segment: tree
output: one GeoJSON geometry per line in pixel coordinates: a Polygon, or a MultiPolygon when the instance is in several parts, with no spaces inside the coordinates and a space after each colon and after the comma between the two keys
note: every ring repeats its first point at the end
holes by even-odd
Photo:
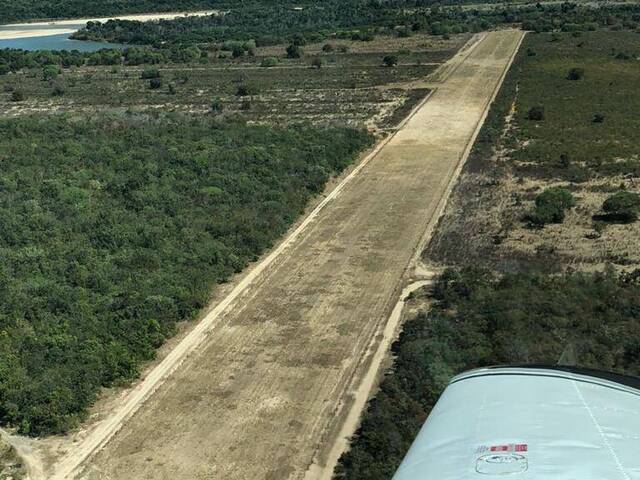
{"type": "Polygon", "coordinates": [[[298,45],[292,44],[288,46],[286,50],[286,54],[287,58],[295,59],[301,57],[303,52],[301,48],[298,45]]]}
{"type": "Polygon", "coordinates": [[[532,224],[540,226],[551,223],[562,223],[565,217],[565,210],[572,208],[575,204],[575,200],[571,192],[565,189],[557,187],[552,187],[545,190],[536,197],[535,202],[535,210],[526,217],[532,224]]]}
{"type": "Polygon", "coordinates": [[[383,59],[383,64],[388,67],[393,67],[397,65],[398,61],[398,57],[395,55],[385,55],[383,59]]]}
{"type": "Polygon", "coordinates": [[[149,88],[154,90],[158,89],[162,87],[162,79],[160,78],[152,78],[149,83],[149,88]]]}
{"type": "Polygon", "coordinates": [[[584,70],[580,68],[571,68],[568,73],[566,78],[572,81],[576,81],[582,79],[584,76],[584,70]]]}
{"type": "Polygon", "coordinates": [[[540,121],[544,120],[545,115],[545,111],[543,106],[534,106],[529,109],[527,116],[528,120],[540,121]]]}
{"type": "Polygon", "coordinates": [[[630,223],[636,221],[640,212],[640,194],[626,191],[620,191],[606,199],[602,207],[603,210],[606,214],[606,220],[617,221],[624,223],[630,223]]]}
{"type": "Polygon", "coordinates": [[[595,113],[592,120],[593,123],[603,123],[605,119],[605,117],[604,115],[600,113],[595,113]]]}

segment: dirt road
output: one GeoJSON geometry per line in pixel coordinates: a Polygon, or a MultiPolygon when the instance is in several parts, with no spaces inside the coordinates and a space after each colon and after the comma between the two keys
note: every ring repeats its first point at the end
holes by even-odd
{"type": "Polygon", "coordinates": [[[134,391],[113,415],[69,452],[49,478],[64,479],[86,456],[113,438],[90,460],[80,478],[88,480],[175,479],[268,480],[301,479],[316,455],[334,442],[328,432],[338,431],[345,413],[337,410],[368,369],[363,359],[397,301],[408,266],[428,227],[432,227],[445,195],[522,35],[517,30],[488,33],[459,63],[399,131],[343,183],[306,220],[289,239],[238,285],[233,295],[216,307],[134,391]],[[166,377],[192,350],[197,350],[163,383],[166,377]],[[132,417],[128,418],[156,388],[155,392],[132,417]]]}

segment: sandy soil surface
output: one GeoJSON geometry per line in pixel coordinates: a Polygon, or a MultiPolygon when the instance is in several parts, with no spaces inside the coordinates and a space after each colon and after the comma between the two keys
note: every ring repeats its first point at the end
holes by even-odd
{"type": "Polygon", "coordinates": [[[79,477],[86,480],[175,479],[303,479],[310,465],[332,447],[346,417],[344,407],[369,370],[367,354],[375,351],[386,323],[400,295],[410,263],[436,220],[447,194],[523,33],[516,30],[487,33],[475,47],[454,57],[453,67],[426,103],[422,104],[395,135],[366,158],[310,215],[178,344],[176,348],[129,393],[118,409],[75,445],[46,478],[62,479],[91,454],[95,454],[79,477]]]}
{"type": "Polygon", "coordinates": [[[172,19],[178,17],[189,15],[203,16],[218,13],[217,11],[212,10],[208,11],[171,13],[141,14],[112,17],[74,19],[44,22],[25,23],[0,25],[0,40],[54,35],[72,33],[85,26],[87,22],[91,21],[96,22],[105,22],[111,19],[146,21],[165,19],[172,19]]]}

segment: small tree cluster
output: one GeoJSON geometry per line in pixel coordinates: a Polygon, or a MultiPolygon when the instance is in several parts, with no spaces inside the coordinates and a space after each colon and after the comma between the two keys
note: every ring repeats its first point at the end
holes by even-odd
{"type": "Polygon", "coordinates": [[[552,187],[545,190],[536,197],[535,202],[535,210],[526,217],[533,224],[539,226],[552,223],[563,223],[565,216],[565,211],[571,208],[575,205],[575,200],[571,192],[565,189],[557,187],[552,187]]]}
{"type": "Polygon", "coordinates": [[[625,223],[630,223],[636,221],[640,212],[640,194],[626,191],[620,191],[606,199],[601,209],[605,212],[607,220],[625,223]]]}
{"type": "Polygon", "coordinates": [[[545,115],[545,111],[543,106],[534,106],[529,109],[529,110],[527,114],[527,118],[530,120],[536,121],[540,121],[544,120],[545,115]]]}

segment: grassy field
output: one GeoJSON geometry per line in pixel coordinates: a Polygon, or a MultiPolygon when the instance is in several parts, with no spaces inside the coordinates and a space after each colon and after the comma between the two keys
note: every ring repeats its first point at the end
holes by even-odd
{"type": "Polygon", "coordinates": [[[149,109],[203,114],[211,110],[212,104],[217,104],[216,113],[239,115],[246,120],[264,123],[281,123],[295,121],[357,125],[367,124],[383,128],[391,127],[398,119],[395,110],[407,111],[428,92],[424,89],[403,86],[408,82],[423,79],[449,57],[468,39],[468,35],[459,35],[447,40],[425,35],[417,35],[411,38],[379,37],[370,42],[338,41],[327,42],[333,47],[332,53],[323,52],[322,47],[328,43],[306,45],[300,59],[286,59],[284,46],[258,48],[254,55],[235,59],[229,58],[229,52],[209,52],[209,58],[197,63],[150,66],[87,66],[64,69],[56,78],[45,80],[42,69],[32,69],[25,72],[0,76],[0,113],[14,115],[27,112],[92,110],[98,105],[101,109],[132,110],[149,109]],[[150,88],[150,80],[141,78],[143,70],[155,67],[159,72],[161,84],[157,89],[150,88]],[[390,67],[383,66],[384,55],[397,55],[398,65],[390,67]],[[265,58],[274,58],[278,61],[274,67],[260,67],[265,58]],[[26,100],[18,102],[12,101],[14,90],[22,91],[26,100]],[[321,68],[315,68],[311,64],[314,59],[321,59],[321,68]],[[247,95],[238,95],[239,87],[247,87],[247,95]]]}

